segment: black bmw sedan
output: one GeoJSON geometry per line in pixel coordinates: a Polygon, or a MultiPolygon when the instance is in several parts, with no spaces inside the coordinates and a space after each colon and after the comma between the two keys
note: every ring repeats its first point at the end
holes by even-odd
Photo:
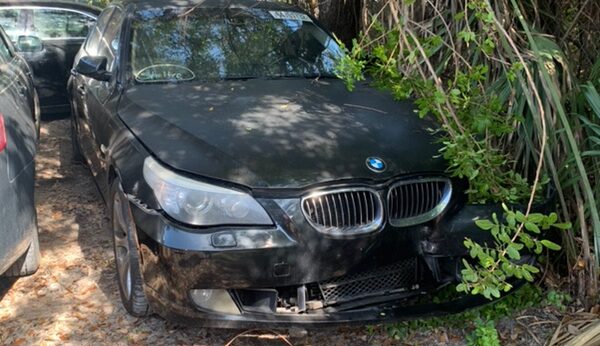
{"type": "Polygon", "coordinates": [[[74,155],[88,164],[110,210],[117,278],[124,307],[132,314],[139,317],[154,312],[166,317],[209,326],[236,327],[267,323],[273,326],[379,322],[435,313],[456,312],[481,302],[472,296],[438,304],[419,298],[459,281],[460,262],[466,254],[462,243],[465,237],[483,241],[486,233],[477,230],[472,220],[490,215],[490,207],[466,205],[464,182],[449,178],[431,130],[436,124],[416,116],[411,102],[395,102],[390,96],[363,85],[350,93],[335,75],[336,63],[343,53],[330,34],[314,18],[296,8],[277,2],[246,0],[137,1],[127,0],[110,5],[100,16],[96,27],[77,56],[70,83],[74,155]]]}

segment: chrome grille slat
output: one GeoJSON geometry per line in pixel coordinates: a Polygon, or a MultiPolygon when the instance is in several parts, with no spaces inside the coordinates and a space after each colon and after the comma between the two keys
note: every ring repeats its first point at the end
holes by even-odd
{"type": "Polygon", "coordinates": [[[317,222],[320,223],[320,220],[318,219],[319,215],[317,212],[316,201],[314,200],[312,200],[313,208],[313,210],[315,214],[317,217],[317,222]]]}
{"type": "Polygon", "coordinates": [[[397,227],[402,227],[416,224],[428,221],[438,216],[445,208],[448,204],[450,200],[452,189],[450,180],[445,178],[422,178],[413,180],[400,181],[392,185],[389,190],[387,196],[389,219],[390,224],[397,227]]]}
{"type": "Polygon", "coordinates": [[[413,189],[414,191],[414,186],[413,184],[409,184],[407,188],[410,192],[407,201],[409,201],[410,205],[410,208],[407,213],[406,217],[410,217],[413,215],[414,211],[415,204],[414,199],[414,194],[413,189]]]}
{"type": "Polygon", "coordinates": [[[345,227],[346,223],[346,214],[344,208],[343,197],[340,195],[338,195],[338,210],[340,217],[340,222],[339,227],[341,228],[345,227]]]}
{"type": "Polygon", "coordinates": [[[350,197],[352,200],[352,213],[353,211],[352,218],[352,224],[357,225],[358,225],[358,220],[357,216],[358,216],[356,212],[356,202],[354,198],[354,194],[351,194],[350,197]]]}
{"type": "Polygon", "coordinates": [[[419,211],[428,210],[429,210],[426,205],[426,198],[425,200],[426,194],[425,196],[426,190],[426,184],[428,183],[423,183],[418,185],[419,187],[419,211]]]}
{"type": "Polygon", "coordinates": [[[336,200],[334,196],[331,196],[332,203],[333,207],[333,213],[335,217],[335,227],[339,227],[339,219],[337,209],[337,205],[336,200]]]}
{"type": "Polygon", "coordinates": [[[332,209],[330,204],[329,203],[329,196],[325,195],[325,200],[327,203],[327,212],[329,215],[329,226],[332,227],[333,227],[333,217],[331,215],[331,209],[332,209]]]}
{"type": "Polygon", "coordinates": [[[348,193],[344,193],[343,195],[345,199],[346,211],[347,219],[347,223],[345,226],[345,227],[349,227],[353,223],[352,218],[352,212],[351,199],[348,193]]]}
{"type": "MultiPolygon", "coordinates": [[[[398,188],[399,194],[399,199],[397,199],[398,204],[399,203],[402,203],[402,201],[408,201],[407,191],[407,187],[403,186],[400,186],[399,190],[398,188]]],[[[406,213],[407,208],[406,207],[406,206],[401,207],[403,208],[397,209],[402,213],[406,213]]],[[[402,214],[401,217],[405,217],[406,216],[402,214]]]]}
{"type": "Polygon", "coordinates": [[[362,225],[364,224],[363,219],[363,211],[364,211],[361,200],[362,202],[363,197],[361,192],[359,192],[357,198],[358,206],[359,220],[359,224],[362,225]]]}
{"type": "Polygon", "coordinates": [[[323,207],[322,200],[320,197],[318,200],[321,212],[320,215],[322,218],[324,224],[326,224],[324,209],[323,207]]]}
{"type": "Polygon", "coordinates": [[[431,197],[431,204],[430,208],[436,207],[435,206],[435,201],[439,199],[441,195],[440,194],[438,190],[439,184],[432,182],[431,197]]]}
{"type": "Polygon", "coordinates": [[[367,195],[368,199],[368,203],[369,209],[368,218],[372,218],[373,217],[372,214],[372,204],[373,206],[372,202],[373,202],[371,199],[371,195],[367,195]]]}
{"type": "Polygon", "coordinates": [[[379,229],[383,222],[383,202],[380,195],[374,190],[367,188],[351,188],[319,192],[302,198],[302,210],[306,218],[313,227],[322,232],[330,235],[339,236],[371,232],[379,229]]]}
{"type": "Polygon", "coordinates": [[[427,209],[428,210],[432,209],[434,207],[433,202],[435,198],[435,186],[436,184],[432,182],[428,182],[428,189],[427,209]]]}

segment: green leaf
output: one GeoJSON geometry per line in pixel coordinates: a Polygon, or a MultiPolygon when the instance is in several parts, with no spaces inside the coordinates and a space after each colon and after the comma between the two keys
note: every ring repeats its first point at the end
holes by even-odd
{"type": "Polygon", "coordinates": [[[581,156],[584,157],[599,157],[600,155],[600,150],[589,150],[591,151],[586,151],[582,152],[581,156]]]}
{"type": "Polygon", "coordinates": [[[519,211],[518,210],[515,214],[515,217],[517,221],[522,223],[526,221],[526,218],[524,214],[519,211]]]}
{"type": "Polygon", "coordinates": [[[538,255],[542,253],[543,249],[543,247],[541,243],[540,242],[536,242],[535,244],[535,248],[534,250],[535,254],[539,254],[538,255]]]}
{"type": "Polygon", "coordinates": [[[523,271],[522,274],[523,278],[531,283],[534,279],[530,272],[528,271],[523,271]]]}
{"type": "Polygon", "coordinates": [[[510,258],[513,260],[519,260],[521,257],[519,252],[512,244],[508,246],[506,250],[509,257],[510,258]]]}
{"type": "Polygon", "coordinates": [[[563,230],[567,230],[572,228],[572,224],[570,223],[556,223],[552,225],[554,226],[553,227],[563,230]]]}
{"type": "Polygon", "coordinates": [[[523,264],[523,268],[531,273],[539,273],[540,270],[534,266],[527,264],[523,264]]]}
{"type": "Polygon", "coordinates": [[[539,213],[533,213],[528,216],[528,219],[530,222],[538,224],[539,223],[544,219],[544,215],[539,213]]]}
{"type": "Polygon", "coordinates": [[[525,228],[529,231],[535,233],[540,233],[540,230],[538,226],[532,222],[525,222],[525,228]]]}
{"type": "Polygon", "coordinates": [[[468,43],[474,41],[475,41],[475,33],[471,31],[463,31],[465,30],[458,32],[458,38],[462,40],[466,43],[468,43]]]}
{"type": "Polygon", "coordinates": [[[500,298],[500,292],[498,288],[494,287],[492,287],[492,295],[497,298],[500,298]]]}
{"type": "Polygon", "coordinates": [[[516,220],[514,214],[511,213],[506,216],[507,223],[511,228],[516,226],[516,220]]]}
{"type": "Polygon", "coordinates": [[[551,241],[544,239],[545,240],[541,240],[541,244],[545,246],[547,248],[551,250],[557,251],[561,249],[561,247],[557,244],[551,241]]]}
{"type": "Polygon", "coordinates": [[[476,220],[475,222],[478,227],[483,230],[489,230],[493,228],[494,226],[494,225],[491,221],[487,220],[476,220]]]}
{"type": "Polygon", "coordinates": [[[508,234],[503,232],[498,235],[498,239],[503,242],[509,244],[507,243],[511,243],[511,239],[509,235],[508,234]]]}

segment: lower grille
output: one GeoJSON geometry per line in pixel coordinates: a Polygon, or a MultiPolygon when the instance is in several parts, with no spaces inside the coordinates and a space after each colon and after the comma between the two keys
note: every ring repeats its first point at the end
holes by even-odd
{"type": "Polygon", "coordinates": [[[321,282],[318,285],[324,300],[325,306],[357,299],[389,293],[404,292],[413,290],[418,281],[417,258],[409,258],[391,265],[376,269],[372,271],[364,272],[340,277],[321,282]]]}

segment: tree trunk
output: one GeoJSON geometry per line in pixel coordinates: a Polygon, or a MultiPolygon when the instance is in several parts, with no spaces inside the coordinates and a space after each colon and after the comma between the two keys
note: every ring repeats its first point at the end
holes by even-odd
{"type": "Polygon", "coordinates": [[[353,38],[358,36],[360,29],[362,4],[364,0],[322,0],[310,2],[318,2],[317,13],[319,20],[343,42],[348,46],[350,46],[353,38]]]}
{"type": "Polygon", "coordinates": [[[360,30],[362,5],[364,0],[292,0],[293,4],[308,11],[316,17],[343,42],[349,47],[353,39],[357,37],[360,30]]]}

